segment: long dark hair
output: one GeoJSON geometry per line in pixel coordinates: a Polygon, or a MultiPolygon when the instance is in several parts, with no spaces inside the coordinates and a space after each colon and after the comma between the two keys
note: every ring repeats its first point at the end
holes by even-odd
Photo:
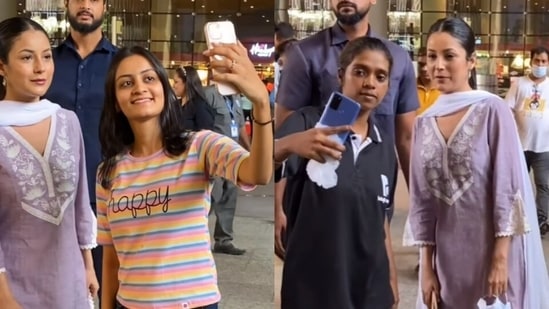
{"type": "Polygon", "coordinates": [[[184,66],[176,69],[175,71],[177,75],[183,82],[185,86],[185,93],[187,97],[188,101],[187,103],[202,101],[206,102],[206,98],[200,78],[197,71],[194,67],[190,66],[184,66]]]}
{"type": "MultiPolygon", "coordinates": [[[[48,34],[42,26],[33,20],[25,17],[11,17],[0,22],[0,61],[4,64],[8,64],[8,57],[15,40],[23,33],[29,30],[42,31],[47,38],[48,34]]],[[[4,85],[4,76],[0,75],[0,99],[4,99],[6,94],[6,88],[4,85]]]]}
{"type": "Polygon", "coordinates": [[[186,150],[190,138],[183,126],[182,111],[178,100],[170,85],[168,75],[158,59],[151,52],[140,46],[122,48],[115,56],[108,71],[105,86],[105,100],[100,122],[100,139],[104,160],[99,171],[99,178],[103,187],[107,189],[111,187],[112,173],[117,163],[117,156],[125,152],[134,142],[134,134],[126,117],[117,107],[115,78],[117,71],[122,61],[131,56],[140,56],[146,59],[151,65],[158,76],[164,91],[164,107],[159,118],[162,135],[164,151],[169,154],[175,156],[179,155],[186,150]]]}
{"type": "MultiPolygon", "coordinates": [[[[471,27],[464,21],[460,18],[456,17],[448,17],[437,20],[430,28],[427,38],[427,42],[433,33],[442,32],[447,33],[456,39],[464,49],[466,53],[467,60],[470,60],[475,52],[475,34],[471,27]]],[[[472,89],[477,89],[476,72],[476,68],[473,68],[470,73],[469,84],[472,89]]]]}

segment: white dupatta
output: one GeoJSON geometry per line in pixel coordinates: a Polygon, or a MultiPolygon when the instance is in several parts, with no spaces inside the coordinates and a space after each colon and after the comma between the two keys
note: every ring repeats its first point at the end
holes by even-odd
{"type": "Polygon", "coordinates": [[[458,92],[450,94],[441,94],[437,99],[434,104],[424,111],[421,116],[426,117],[439,117],[451,114],[477,103],[481,102],[489,98],[500,98],[495,95],[491,93],[485,91],[479,90],[472,90],[470,91],[458,92]]]}
{"type": "Polygon", "coordinates": [[[55,114],[61,107],[57,104],[53,103],[46,99],[35,102],[26,103],[20,102],[4,100],[0,101],[0,127],[9,126],[27,126],[35,124],[55,114]]]}
{"type": "MultiPolygon", "coordinates": [[[[524,193],[522,197],[525,207],[526,216],[531,229],[529,233],[519,236],[524,238],[524,246],[525,276],[526,276],[524,302],[522,307],[513,309],[549,309],[549,279],[542,246],[537,215],[535,200],[531,182],[524,157],[517,129],[515,123],[509,124],[515,128],[517,143],[518,147],[513,151],[517,151],[522,159],[520,165],[521,165],[524,193]]],[[[501,101],[501,104],[505,104],[502,99],[495,95],[485,91],[477,90],[468,91],[449,94],[440,95],[435,103],[423,113],[420,117],[438,117],[451,114],[487,99],[495,99],[501,101]]]]}

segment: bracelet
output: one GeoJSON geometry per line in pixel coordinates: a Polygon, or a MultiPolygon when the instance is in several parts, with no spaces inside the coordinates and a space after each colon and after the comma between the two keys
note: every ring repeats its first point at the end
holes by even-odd
{"type": "Polygon", "coordinates": [[[269,120],[265,122],[258,122],[253,116],[251,117],[253,122],[258,125],[263,126],[270,124],[274,122],[274,118],[272,118],[269,120]]]}

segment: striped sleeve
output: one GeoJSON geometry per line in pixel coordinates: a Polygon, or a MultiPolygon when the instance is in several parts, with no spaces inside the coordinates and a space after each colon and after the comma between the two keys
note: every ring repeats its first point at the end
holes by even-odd
{"type": "Polygon", "coordinates": [[[215,176],[224,178],[240,186],[244,189],[251,189],[251,187],[238,182],[238,172],[242,162],[249,157],[249,152],[242,147],[236,142],[230,138],[213,132],[204,130],[196,133],[197,144],[200,158],[204,158],[206,170],[209,176],[215,176]]]}
{"type": "Polygon", "coordinates": [[[98,177],[97,176],[96,189],[96,196],[97,218],[97,243],[100,245],[112,245],[113,243],[111,234],[110,227],[107,216],[108,200],[108,190],[102,187],[98,177]]]}

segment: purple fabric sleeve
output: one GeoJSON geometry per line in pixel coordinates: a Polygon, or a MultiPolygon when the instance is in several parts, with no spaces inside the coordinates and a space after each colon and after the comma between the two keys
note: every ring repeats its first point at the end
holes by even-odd
{"type": "Polygon", "coordinates": [[[421,119],[416,119],[413,132],[411,159],[410,160],[410,209],[409,220],[414,239],[417,245],[435,245],[436,212],[435,205],[429,202],[433,200],[429,191],[422,166],[422,162],[420,157],[420,153],[422,148],[421,141],[421,119]]]}
{"type": "Polygon", "coordinates": [[[398,90],[397,107],[397,114],[404,114],[410,112],[416,111],[419,107],[419,100],[417,92],[417,86],[416,75],[411,61],[408,57],[405,62],[405,66],[403,69],[403,73],[398,90]]]}
{"type": "Polygon", "coordinates": [[[492,162],[493,174],[492,178],[493,194],[493,204],[494,227],[496,236],[508,236],[522,234],[529,230],[524,210],[523,201],[522,174],[521,165],[525,165],[525,160],[521,153],[515,150],[520,148],[516,125],[511,111],[505,103],[496,102],[496,104],[492,104],[492,110],[489,116],[488,123],[488,140],[492,162]]]}
{"type": "Polygon", "coordinates": [[[281,77],[276,99],[276,103],[281,105],[290,110],[296,110],[311,104],[312,82],[312,76],[310,76],[310,69],[307,60],[298,44],[294,44],[285,52],[286,59],[281,77]]]}
{"type": "Polygon", "coordinates": [[[71,113],[72,122],[71,125],[75,136],[73,140],[77,149],[79,154],[78,166],[78,187],[76,191],[75,202],[75,219],[78,242],[81,249],[91,249],[97,246],[96,239],[96,219],[90,204],[88,188],[86,167],[84,143],[81,129],[75,114],[71,113]]]}

